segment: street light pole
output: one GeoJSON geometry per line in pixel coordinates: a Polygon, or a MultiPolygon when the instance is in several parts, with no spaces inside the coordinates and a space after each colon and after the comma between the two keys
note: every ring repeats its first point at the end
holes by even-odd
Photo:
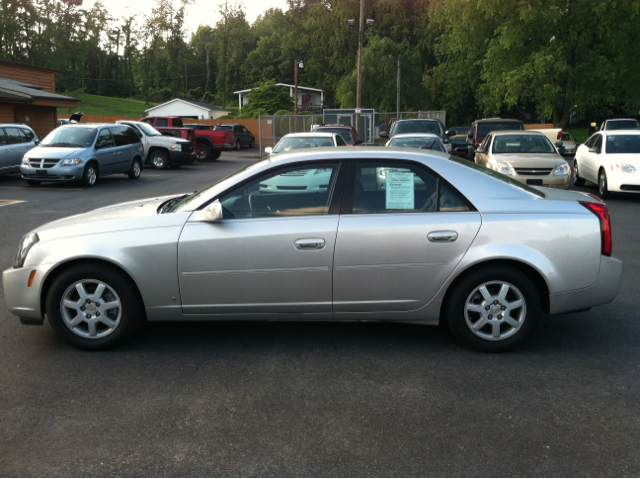
{"type": "Polygon", "coordinates": [[[298,113],[298,61],[294,59],[294,114],[297,115],[298,113]]]}
{"type": "MultiPolygon", "coordinates": [[[[358,51],[357,74],[356,110],[356,129],[360,137],[362,137],[361,132],[361,97],[362,75],[362,54],[364,34],[376,23],[373,19],[366,19],[367,31],[364,30],[365,21],[364,16],[364,0],[360,0],[360,10],[359,27],[357,32],[353,32],[358,35],[358,51]]],[[[353,29],[355,26],[355,19],[349,19],[346,23],[353,29]]]]}

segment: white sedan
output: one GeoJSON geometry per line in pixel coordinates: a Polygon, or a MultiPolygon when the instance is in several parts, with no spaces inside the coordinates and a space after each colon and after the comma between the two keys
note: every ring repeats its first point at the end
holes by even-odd
{"type": "Polygon", "coordinates": [[[573,174],[573,185],[582,186],[587,181],[597,184],[601,197],[607,197],[612,192],[622,192],[629,193],[640,192],[640,130],[615,130],[611,131],[600,131],[591,136],[584,144],[579,146],[575,156],[573,174]]]}

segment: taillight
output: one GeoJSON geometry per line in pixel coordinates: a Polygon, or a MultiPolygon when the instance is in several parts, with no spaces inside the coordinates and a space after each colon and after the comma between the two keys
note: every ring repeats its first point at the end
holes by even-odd
{"type": "Polygon", "coordinates": [[[579,202],[582,206],[586,208],[597,216],[600,222],[601,240],[601,254],[607,256],[611,256],[612,250],[612,242],[610,218],[609,212],[607,206],[603,203],[579,202]]]}
{"type": "Polygon", "coordinates": [[[557,140],[561,140],[562,138],[562,131],[559,131],[557,135],[557,140]]]}

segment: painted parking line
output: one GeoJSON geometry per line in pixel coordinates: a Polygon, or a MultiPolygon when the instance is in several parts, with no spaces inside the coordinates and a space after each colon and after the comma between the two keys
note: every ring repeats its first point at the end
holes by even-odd
{"type": "Polygon", "coordinates": [[[0,198],[0,207],[5,206],[7,206],[22,203],[26,201],[18,200],[1,200],[0,198]]]}
{"type": "Polygon", "coordinates": [[[23,187],[16,187],[0,186],[0,189],[12,189],[27,190],[34,191],[45,190],[66,191],[81,191],[84,189],[80,188],[75,189],[67,188],[57,188],[35,187],[29,187],[31,186],[23,187]]]}

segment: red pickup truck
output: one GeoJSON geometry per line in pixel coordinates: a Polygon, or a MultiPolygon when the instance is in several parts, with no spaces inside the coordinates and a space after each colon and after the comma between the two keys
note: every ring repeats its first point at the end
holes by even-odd
{"type": "MultiPolygon", "coordinates": [[[[235,134],[231,131],[201,130],[189,130],[194,131],[198,154],[198,161],[209,161],[218,159],[223,149],[229,149],[235,147],[235,134]]],[[[172,129],[183,128],[183,123],[181,118],[173,117],[146,117],[140,121],[148,123],[161,132],[166,129],[172,129]]]]}

